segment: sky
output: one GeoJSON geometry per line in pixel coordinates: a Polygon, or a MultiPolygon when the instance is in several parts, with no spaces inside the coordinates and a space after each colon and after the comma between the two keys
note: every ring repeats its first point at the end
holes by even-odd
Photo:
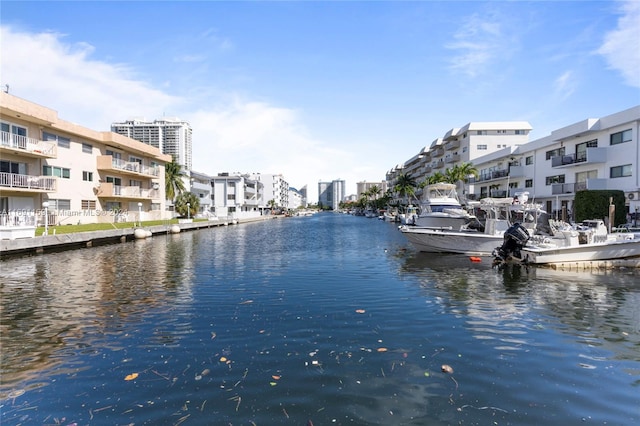
{"type": "Polygon", "coordinates": [[[2,1],[0,12],[0,84],[14,95],[56,110],[60,118],[99,131],[110,130],[111,123],[136,118],[152,120],[175,116],[190,123],[193,130],[193,170],[213,175],[223,172],[279,174],[296,189],[307,185],[310,202],[317,202],[318,181],[345,180],[347,194],[355,194],[357,181],[382,182],[388,170],[405,162],[448,131],[474,121],[527,121],[534,127],[529,140],[539,139],[557,129],[585,119],[606,116],[640,104],[640,1],[227,1],[2,1]]]}

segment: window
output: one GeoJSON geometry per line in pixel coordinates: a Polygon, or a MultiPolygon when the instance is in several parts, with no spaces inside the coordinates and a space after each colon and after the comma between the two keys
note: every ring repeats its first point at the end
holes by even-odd
{"type": "Polygon", "coordinates": [[[497,130],[497,133],[500,134],[506,134],[506,130],[497,130]]]}
{"type": "Polygon", "coordinates": [[[27,173],[27,164],[25,163],[15,162],[3,160],[0,160],[0,172],[6,173],[26,175],[27,173]]]}
{"type": "Polygon", "coordinates": [[[550,176],[546,177],[546,185],[549,185],[561,183],[565,183],[565,175],[558,175],[554,176],[550,176]]]}
{"type": "Polygon", "coordinates": [[[119,152],[114,151],[107,149],[104,153],[108,156],[112,156],[113,159],[120,159],[122,158],[122,154],[119,152]]]}
{"type": "Polygon", "coordinates": [[[546,160],[550,160],[552,157],[563,156],[565,155],[565,149],[566,148],[562,147],[560,148],[559,148],[552,150],[546,152],[546,160]]]}
{"type": "Polygon", "coordinates": [[[67,199],[50,199],[48,200],[49,204],[49,208],[53,210],[70,210],[71,208],[71,200],[67,199]]]}
{"type": "Polygon", "coordinates": [[[57,145],[60,147],[65,148],[70,148],[70,139],[65,137],[59,136],[51,133],[45,132],[43,132],[43,140],[48,141],[57,141],[57,145]]]}
{"type": "Polygon", "coordinates": [[[515,134],[518,135],[526,135],[526,130],[515,130],[515,134]]]}
{"type": "Polygon", "coordinates": [[[633,165],[629,164],[627,165],[612,167],[611,166],[610,173],[610,178],[627,177],[632,176],[632,166],[633,165]]]}
{"type": "Polygon", "coordinates": [[[479,144],[477,147],[478,150],[487,150],[487,145],[485,144],[479,144]]]}
{"type": "Polygon", "coordinates": [[[614,145],[626,142],[630,142],[632,139],[632,133],[631,129],[629,129],[624,131],[615,133],[610,135],[610,145],[614,145]]]}
{"type": "Polygon", "coordinates": [[[142,181],[138,180],[129,180],[129,186],[143,187],[142,186],[142,181]]]}
{"type": "Polygon", "coordinates": [[[95,210],[96,208],[96,201],[94,200],[81,200],[81,210],[95,210]]]}
{"type": "Polygon", "coordinates": [[[528,188],[532,188],[533,186],[533,179],[528,179],[526,180],[525,181],[525,187],[528,188]]]}
{"type": "Polygon", "coordinates": [[[143,161],[142,159],[134,156],[129,156],[129,162],[136,162],[141,165],[142,165],[143,161]]]}
{"type": "Polygon", "coordinates": [[[55,176],[67,179],[70,179],[70,170],[71,169],[52,166],[44,165],[43,168],[43,175],[46,176],[55,176]]]}
{"type": "Polygon", "coordinates": [[[582,162],[587,161],[587,148],[597,147],[597,139],[586,142],[577,144],[576,147],[576,162],[582,162]]]}
{"type": "Polygon", "coordinates": [[[120,211],[121,209],[121,203],[119,202],[106,202],[105,205],[105,210],[108,211],[120,211]]]}
{"type": "Polygon", "coordinates": [[[112,176],[107,176],[106,178],[106,182],[109,183],[113,183],[115,187],[116,186],[121,186],[122,183],[121,178],[111,177],[112,176]]]}
{"type": "Polygon", "coordinates": [[[159,211],[161,206],[160,203],[151,203],[151,206],[150,210],[153,211],[159,211]]]}
{"type": "Polygon", "coordinates": [[[83,181],[93,181],[93,173],[88,171],[83,171],[82,173],[82,177],[83,181]]]}
{"type": "Polygon", "coordinates": [[[482,130],[478,130],[476,134],[479,135],[486,135],[487,133],[486,131],[482,130]]]}
{"type": "Polygon", "coordinates": [[[533,156],[529,156],[525,158],[525,164],[528,165],[532,165],[534,162],[534,158],[533,156]]]}
{"type": "Polygon", "coordinates": [[[3,122],[1,124],[1,131],[8,134],[2,138],[2,144],[9,144],[22,148],[26,148],[26,143],[27,129],[23,127],[16,125],[3,122]]]}
{"type": "Polygon", "coordinates": [[[91,154],[92,152],[93,146],[89,144],[85,143],[82,143],[82,151],[83,153],[87,153],[91,154]]]}

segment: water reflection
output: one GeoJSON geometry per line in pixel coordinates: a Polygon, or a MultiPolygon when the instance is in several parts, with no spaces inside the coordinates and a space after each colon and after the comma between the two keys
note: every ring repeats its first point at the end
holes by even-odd
{"type": "Polygon", "coordinates": [[[163,236],[122,244],[7,261],[1,264],[2,394],[2,424],[50,423],[63,418],[79,424],[177,424],[185,421],[196,424],[344,424],[536,424],[545,423],[582,424],[583,416],[595,423],[628,424],[637,418],[639,365],[638,276],[631,272],[577,274],[543,269],[493,269],[489,257],[475,263],[465,256],[436,256],[413,252],[395,226],[379,221],[327,214],[163,236]],[[441,364],[451,364],[455,373],[442,373],[441,364]]]}
{"type": "Polygon", "coordinates": [[[196,233],[184,238],[166,237],[166,244],[157,244],[145,239],[129,244],[112,245],[89,250],[77,250],[5,261],[2,265],[0,296],[2,303],[1,323],[2,343],[2,381],[0,390],[5,393],[15,382],[36,376],[44,369],[52,369],[66,356],[79,352],[88,352],[97,339],[111,348],[118,347],[117,340],[111,339],[123,332],[122,322],[142,321],[144,312],[159,306],[171,306],[191,300],[191,288],[193,269],[192,253],[198,247],[196,233]],[[157,262],[158,257],[167,261],[157,262]]]}

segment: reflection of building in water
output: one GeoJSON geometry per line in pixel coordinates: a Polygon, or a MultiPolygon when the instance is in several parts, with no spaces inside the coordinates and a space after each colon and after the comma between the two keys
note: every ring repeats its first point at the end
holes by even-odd
{"type": "MultiPolygon", "coordinates": [[[[174,243],[163,237],[92,248],[3,261],[0,276],[0,333],[2,353],[0,396],[4,395],[13,383],[36,376],[43,370],[52,368],[59,357],[56,353],[60,351],[75,351],[74,342],[82,340],[84,345],[98,339],[113,340],[128,329],[127,324],[143,320],[143,314],[154,309],[191,299],[191,275],[194,269],[189,248],[179,255],[172,246],[189,246],[188,236],[184,235],[182,241],[178,238],[174,243]],[[173,252],[174,272],[168,269],[172,266],[164,260],[171,258],[173,252]],[[192,272],[185,274],[181,267],[192,272]]],[[[102,342],[99,346],[110,346],[111,342],[102,342]]]]}
{"type": "MultiPolygon", "coordinates": [[[[638,332],[640,325],[640,271],[568,271],[545,268],[528,268],[518,265],[511,265],[516,269],[492,270],[490,266],[481,264],[465,267],[465,256],[427,256],[417,254],[408,258],[402,267],[403,272],[417,276],[427,292],[434,288],[447,293],[449,304],[442,308],[465,319],[467,326],[476,338],[492,345],[503,354],[509,351],[526,349],[535,344],[533,332],[541,326],[539,322],[542,317],[554,318],[543,326],[563,324],[558,329],[563,334],[572,336],[589,335],[603,347],[607,347],[616,357],[637,359],[637,347],[640,343],[638,332]],[[619,341],[628,341],[629,353],[622,353],[626,345],[620,345],[619,341]]],[[[429,297],[430,302],[441,304],[440,299],[429,297]]]]}

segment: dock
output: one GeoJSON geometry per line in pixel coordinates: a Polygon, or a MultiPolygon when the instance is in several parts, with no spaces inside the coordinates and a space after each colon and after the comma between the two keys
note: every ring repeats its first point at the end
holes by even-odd
{"type": "Polygon", "coordinates": [[[64,233],[56,235],[39,236],[32,238],[22,238],[11,240],[5,239],[0,241],[0,258],[37,254],[82,248],[88,248],[105,244],[124,243],[136,239],[135,234],[136,229],[144,229],[154,235],[165,235],[173,233],[171,228],[176,226],[180,227],[180,232],[193,231],[224,226],[236,226],[241,224],[279,218],[279,215],[267,215],[249,218],[237,219],[223,219],[174,224],[168,224],[127,228],[84,232],[64,233]]]}

